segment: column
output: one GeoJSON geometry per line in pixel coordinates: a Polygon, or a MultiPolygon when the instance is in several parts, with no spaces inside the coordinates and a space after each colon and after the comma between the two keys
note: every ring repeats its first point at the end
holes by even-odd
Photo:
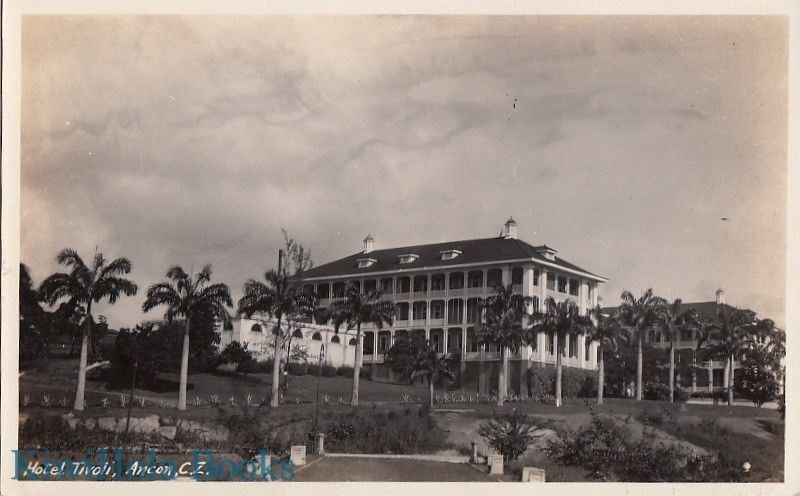
{"type": "Polygon", "coordinates": [[[544,310],[544,305],[546,300],[547,294],[547,284],[548,272],[546,269],[542,269],[540,273],[540,284],[539,288],[540,300],[540,304],[544,310]]]}
{"type": "Polygon", "coordinates": [[[446,326],[443,330],[442,353],[447,354],[448,350],[448,336],[449,332],[446,326]]]}
{"type": "Polygon", "coordinates": [[[503,266],[502,269],[502,283],[503,285],[507,285],[511,283],[511,267],[509,266],[503,266]]]}
{"type": "Polygon", "coordinates": [[[696,357],[696,353],[693,349],[692,352],[692,393],[695,393],[697,390],[697,382],[696,357]]]}
{"type": "Polygon", "coordinates": [[[713,371],[712,362],[710,359],[707,363],[708,381],[708,390],[709,392],[713,392],[713,371]]]}
{"type": "Polygon", "coordinates": [[[461,345],[461,357],[459,365],[459,382],[462,392],[465,388],[465,381],[466,367],[465,354],[467,349],[466,347],[467,335],[466,326],[461,329],[462,336],[461,345]]]}
{"type": "Polygon", "coordinates": [[[581,334],[578,336],[577,343],[578,348],[577,353],[577,357],[579,364],[582,369],[586,368],[585,356],[585,352],[586,334],[581,334]]]}

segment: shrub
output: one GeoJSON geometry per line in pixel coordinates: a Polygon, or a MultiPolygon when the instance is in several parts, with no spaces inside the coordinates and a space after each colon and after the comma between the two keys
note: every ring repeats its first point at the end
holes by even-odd
{"type": "Polygon", "coordinates": [[[330,365],[323,365],[321,371],[321,375],[325,377],[335,377],[337,374],[337,368],[330,365]]]}
{"type": "Polygon", "coordinates": [[[763,404],[776,399],[780,391],[780,386],[774,374],[770,368],[771,363],[766,352],[755,348],[745,353],[741,360],[741,368],[737,370],[734,379],[734,389],[738,395],[751,401],[755,406],[760,408],[763,404]]]}
{"type": "Polygon", "coordinates": [[[247,349],[247,342],[243,345],[237,341],[234,341],[227,345],[220,355],[220,359],[222,363],[235,364],[237,365],[237,371],[242,372],[248,372],[254,368],[256,363],[252,352],[247,349]]]}
{"type": "Polygon", "coordinates": [[[337,368],[336,373],[338,376],[351,377],[352,377],[354,371],[353,367],[347,366],[342,366],[337,368]]]}
{"type": "Polygon", "coordinates": [[[534,439],[539,436],[533,435],[536,428],[528,422],[525,416],[515,411],[511,414],[498,416],[494,419],[480,425],[478,432],[487,442],[493,448],[504,457],[504,461],[513,461],[523,454],[534,439]]]}
{"type": "Polygon", "coordinates": [[[407,408],[400,411],[358,410],[354,412],[333,414],[321,419],[321,430],[326,433],[326,450],[333,452],[356,453],[409,454],[435,452],[445,447],[447,433],[439,429],[429,412],[407,408]]]}
{"type": "Polygon", "coordinates": [[[359,371],[359,377],[362,379],[370,379],[371,381],[372,375],[372,370],[371,368],[361,367],[359,371]]]}
{"type": "MultiPolygon", "coordinates": [[[[669,386],[665,384],[649,382],[644,385],[643,396],[645,400],[664,401],[669,401],[670,397],[669,386]]],[[[688,400],[689,395],[684,389],[678,386],[675,386],[674,391],[674,401],[679,402],[684,402],[688,400]]]]}
{"type": "MultiPolygon", "coordinates": [[[[597,379],[594,371],[562,367],[562,398],[591,397],[597,394],[597,379]]],[[[527,372],[528,392],[530,397],[538,400],[549,395],[553,395],[555,391],[556,370],[555,367],[533,367],[527,372]]]]}
{"type": "Polygon", "coordinates": [[[578,432],[560,433],[557,439],[549,440],[545,450],[547,454],[563,465],[581,467],[587,470],[592,478],[608,481],[642,482],[736,480],[741,476],[735,467],[724,462],[719,457],[697,455],[678,444],[659,441],[652,430],[646,430],[639,438],[628,428],[612,418],[592,412],[592,423],[578,432]]]}
{"type": "Polygon", "coordinates": [[[290,362],[286,364],[286,371],[290,374],[296,376],[300,376],[309,374],[309,365],[306,363],[290,362]]]}
{"type": "Polygon", "coordinates": [[[727,393],[724,391],[695,391],[697,392],[690,393],[688,397],[693,398],[712,399],[718,401],[723,401],[727,399],[727,393]]]}

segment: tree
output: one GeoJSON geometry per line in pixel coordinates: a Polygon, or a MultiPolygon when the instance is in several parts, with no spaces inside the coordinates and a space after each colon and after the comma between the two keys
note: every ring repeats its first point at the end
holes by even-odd
{"type": "Polygon", "coordinates": [[[669,343],[669,394],[670,402],[674,402],[675,380],[675,342],[678,338],[680,332],[690,331],[699,331],[699,324],[698,315],[695,309],[683,305],[681,299],[675,299],[671,304],[665,300],[658,299],[657,316],[657,325],[663,337],[667,339],[669,343]]]}
{"type": "Polygon", "coordinates": [[[382,291],[372,291],[366,294],[362,293],[357,285],[349,284],[346,289],[344,299],[333,302],[328,308],[329,314],[333,320],[336,334],[343,324],[347,330],[356,329],[356,345],[351,402],[351,406],[357,406],[359,400],[358,396],[362,350],[361,328],[363,324],[374,324],[378,329],[382,329],[385,324],[392,325],[396,311],[396,306],[393,302],[383,299],[382,291]]]}
{"type": "Polygon", "coordinates": [[[250,317],[257,314],[266,315],[275,319],[273,363],[271,391],[271,407],[279,407],[280,395],[280,370],[283,342],[285,335],[283,327],[284,320],[293,321],[304,314],[308,314],[315,305],[316,298],[312,294],[303,292],[300,288],[299,279],[289,275],[285,266],[281,266],[279,270],[268,270],[264,276],[265,282],[249,279],[244,285],[242,298],[238,301],[238,314],[250,317]]]}
{"type": "Polygon", "coordinates": [[[188,376],[190,345],[190,335],[192,327],[192,320],[202,313],[209,313],[217,318],[228,319],[228,313],[226,307],[232,307],[232,302],[228,286],[221,283],[210,284],[212,273],[211,266],[207,264],[194,276],[188,274],[179,266],[172,266],[165,275],[170,280],[149,286],[145,301],[142,306],[144,313],[158,306],[166,306],[165,318],[170,321],[177,317],[183,317],[185,321],[181,361],[178,410],[186,410],[186,395],[188,376]]]}
{"type": "Polygon", "coordinates": [[[19,299],[19,354],[20,362],[23,363],[47,357],[48,353],[47,333],[49,325],[49,314],[41,306],[38,300],[38,294],[33,285],[27,266],[20,262],[19,299]]]}
{"type": "Polygon", "coordinates": [[[728,371],[728,404],[732,405],[734,394],[734,365],[736,358],[745,350],[756,345],[755,337],[760,333],[765,332],[765,328],[770,325],[771,321],[758,321],[753,311],[726,306],[719,306],[713,318],[705,323],[702,330],[701,338],[698,342],[698,348],[703,350],[710,358],[720,358],[725,360],[728,371]]]}
{"type": "Polygon", "coordinates": [[[591,341],[598,343],[598,376],[597,399],[598,406],[603,404],[604,387],[605,377],[605,348],[609,346],[615,353],[619,348],[619,342],[626,341],[628,336],[627,332],[619,323],[615,315],[607,315],[600,306],[597,306],[590,311],[594,321],[589,328],[587,338],[591,341]]]}
{"type": "Polygon", "coordinates": [[[114,388],[127,387],[134,381],[135,386],[147,389],[152,389],[156,387],[158,373],[166,369],[165,364],[170,360],[170,349],[161,345],[156,335],[159,331],[155,331],[153,322],[138,325],[133,329],[120,329],[114,342],[110,358],[109,387],[114,388]]]}
{"type": "Polygon", "coordinates": [[[419,359],[421,352],[427,345],[425,338],[417,333],[408,333],[400,337],[396,337],[393,344],[386,352],[384,358],[384,363],[389,366],[394,373],[398,374],[400,378],[411,383],[411,378],[416,364],[419,359]]]}
{"type": "Polygon", "coordinates": [[[534,314],[532,318],[531,335],[534,336],[540,332],[553,334],[556,341],[556,388],[555,395],[557,408],[562,405],[562,356],[564,352],[564,344],[568,336],[585,333],[590,329],[592,324],[589,317],[581,316],[579,307],[571,300],[556,302],[551,296],[545,300],[545,308],[544,312],[534,314]]]}
{"type": "Polygon", "coordinates": [[[624,291],[621,296],[622,304],[619,309],[620,322],[631,329],[634,334],[637,347],[636,392],[636,399],[641,401],[643,393],[642,368],[644,334],[655,324],[658,315],[657,310],[657,305],[661,300],[654,296],[651,288],[648,288],[638,299],[629,291],[624,291]]]}
{"type": "Polygon", "coordinates": [[[779,386],[773,366],[773,360],[770,354],[770,350],[765,346],[757,346],[743,350],[740,359],[740,367],[735,378],[735,389],[738,394],[751,401],[759,408],[765,403],[774,400],[779,392],[779,386]]]}
{"type": "Polygon", "coordinates": [[[87,266],[76,251],[68,248],[61,251],[56,258],[57,262],[71,269],[69,273],[55,273],[43,281],[39,289],[40,298],[51,306],[61,299],[67,299],[70,306],[84,306],[86,316],[81,343],[81,348],[74,409],[79,411],[84,409],[84,400],[88,350],[91,335],[92,313],[92,304],[105,299],[111,304],[115,303],[121,295],[134,296],[138,289],[135,283],[120,276],[130,273],[133,264],[126,258],[118,258],[110,262],[100,253],[95,254],[91,267],[87,266]]]}
{"type": "Polygon", "coordinates": [[[434,406],[434,386],[436,382],[442,378],[452,380],[454,376],[451,369],[451,358],[447,355],[439,356],[436,347],[429,341],[425,341],[424,338],[414,338],[407,341],[418,349],[413,350],[412,360],[409,367],[410,373],[408,377],[411,382],[418,378],[422,378],[427,381],[429,389],[429,402],[432,410],[434,406]]]}
{"type": "Polygon", "coordinates": [[[512,285],[499,285],[493,288],[493,294],[487,297],[481,305],[483,317],[476,327],[477,338],[481,344],[491,344],[497,346],[500,351],[500,364],[498,378],[497,406],[503,406],[507,390],[506,376],[508,351],[517,352],[526,341],[525,331],[523,327],[523,319],[527,314],[527,307],[532,302],[531,298],[514,293],[512,285]]]}

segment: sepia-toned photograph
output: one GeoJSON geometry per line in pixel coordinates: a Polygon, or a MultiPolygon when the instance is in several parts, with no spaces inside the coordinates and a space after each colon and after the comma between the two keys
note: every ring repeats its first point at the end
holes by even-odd
{"type": "Polygon", "coordinates": [[[35,480],[73,484],[96,481],[182,481],[226,487],[222,481],[279,482],[702,483],[787,482],[787,239],[789,167],[790,23],[786,15],[29,15],[20,18],[19,164],[2,164],[18,168],[18,194],[19,260],[3,257],[4,294],[18,291],[18,302],[4,315],[3,334],[18,335],[17,349],[4,347],[3,389],[13,381],[16,442],[4,443],[3,478],[38,491],[35,480]]]}

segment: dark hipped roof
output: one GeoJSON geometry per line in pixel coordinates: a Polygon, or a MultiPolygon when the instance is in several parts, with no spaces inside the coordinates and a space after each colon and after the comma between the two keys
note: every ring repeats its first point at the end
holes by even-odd
{"type": "Polygon", "coordinates": [[[553,260],[547,259],[536,251],[545,246],[535,247],[521,240],[501,237],[466,240],[374,250],[368,253],[359,252],[349,256],[305,271],[302,278],[332,277],[353,274],[394,271],[401,269],[407,270],[442,267],[465,264],[501,262],[507,260],[532,259],[588,274],[601,280],[606,280],[602,276],[598,276],[558,257],[553,260]],[[456,258],[442,261],[441,252],[447,250],[458,250],[462,252],[456,258]],[[414,254],[419,257],[412,262],[400,264],[399,255],[414,254]],[[358,268],[358,259],[370,258],[376,260],[375,264],[362,268],[358,268]]]}
{"type": "MultiPolygon", "coordinates": [[[[724,303],[719,304],[714,301],[708,301],[704,302],[683,302],[680,309],[689,308],[695,309],[703,318],[714,318],[716,315],[717,308],[721,307],[725,307],[729,309],[735,308],[724,303]]],[[[604,312],[612,313],[618,310],[620,308],[618,307],[603,307],[604,312]]]]}

